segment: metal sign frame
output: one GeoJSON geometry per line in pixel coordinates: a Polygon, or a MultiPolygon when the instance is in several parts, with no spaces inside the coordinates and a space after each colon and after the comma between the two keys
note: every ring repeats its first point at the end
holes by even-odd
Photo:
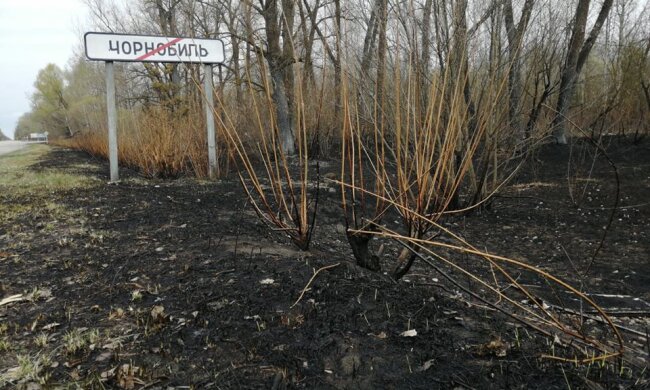
{"type": "Polygon", "coordinates": [[[94,32],[87,32],[84,36],[85,55],[89,60],[105,61],[106,76],[108,123],[108,142],[109,150],[110,182],[119,182],[117,132],[117,116],[114,75],[114,61],[125,62],[195,63],[203,64],[204,72],[204,84],[206,119],[207,123],[208,173],[210,178],[214,178],[217,171],[216,150],[216,139],[214,121],[213,76],[212,67],[215,63],[220,66],[225,60],[224,44],[221,40],[129,34],[121,34],[94,32]],[[101,47],[102,43],[109,46],[101,47]]]}
{"type": "Polygon", "coordinates": [[[130,62],[151,62],[184,63],[219,64],[224,62],[225,58],[224,44],[221,40],[185,37],[170,37],[153,35],[122,34],[98,32],[86,32],[84,36],[84,44],[86,57],[92,60],[130,62]]]}

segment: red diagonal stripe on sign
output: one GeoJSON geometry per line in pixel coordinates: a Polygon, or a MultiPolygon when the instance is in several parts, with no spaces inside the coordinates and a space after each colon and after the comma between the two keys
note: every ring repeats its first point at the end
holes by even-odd
{"type": "Polygon", "coordinates": [[[184,38],[175,38],[167,43],[161,46],[160,46],[153,50],[141,56],[136,58],[136,60],[143,60],[155,54],[156,54],[172,45],[182,40],[184,38]]]}

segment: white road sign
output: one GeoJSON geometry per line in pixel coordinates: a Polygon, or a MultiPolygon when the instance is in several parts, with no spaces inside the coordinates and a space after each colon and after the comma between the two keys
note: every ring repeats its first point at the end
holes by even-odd
{"type": "Polygon", "coordinates": [[[90,60],[113,61],[159,62],[175,62],[213,64],[223,63],[225,59],[225,54],[223,42],[217,39],[207,39],[135,35],[88,32],[84,36],[86,55],[90,60]]]}

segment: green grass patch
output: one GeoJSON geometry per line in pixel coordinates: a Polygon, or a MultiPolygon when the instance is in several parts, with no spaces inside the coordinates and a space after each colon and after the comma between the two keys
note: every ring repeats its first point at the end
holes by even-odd
{"type": "Polygon", "coordinates": [[[37,169],[33,166],[46,159],[51,147],[47,145],[31,145],[17,151],[0,156],[0,207],[3,211],[0,215],[0,229],[4,224],[7,232],[15,232],[23,228],[19,221],[31,221],[42,224],[43,231],[48,232],[56,229],[59,222],[73,217],[73,213],[51,195],[55,193],[96,186],[102,183],[99,179],[80,173],[75,169],[71,169],[56,167],[41,167],[37,169]]]}
{"type": "Polygon", "coordinates": [[[67,173],[56,169],[45,169],[38,172],[29,168],[41,160],[51,148],[46,145],[33,145],[15,152],[0,156],[0,189],[17,194],[22,194],[37,190],[40,191],[57,191],[88,187],[101,182],[97,179],[86,176],[67,173]]]}

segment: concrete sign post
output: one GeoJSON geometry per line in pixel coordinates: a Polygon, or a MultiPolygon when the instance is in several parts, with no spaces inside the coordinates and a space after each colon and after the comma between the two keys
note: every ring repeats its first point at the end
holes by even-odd
{"type": "Polygon", "coordinates": [[[214,119],[214,115],[213,111],[214,107],[213,90],[213,82],[212,65],[206,64],[204,67],[204,84],[206,111],[206,116],[208,144],[208,150],[209,168],[208,173],[210,178],[212,178],[216,175],[217,169],[216,148],[214,119]]]}
{"type": "Polygon", "coordinates": [[[110,177],[110,182],[116,182],[119,180],[118,165],[117,134],[117,116],[115,92],[114,73],[114,66],[113,61],[105,61],[106,75],[107,104],[108,124],[108,141],[109,155],[110,177]]]}
{"type": "Polygon", "coordinates": [[[160,62],[183,63],[197,63],[204,64],[204,86],[206,98],[206,112],[208,139],[209,175],[213,178],[217,169],[216,152],[216,145],[214,125],[212,88],[212,65],[224,63],[225,53],[223,42],[216,39],[207,39],[120,34],[89,32],[84,35],[85,48],[87,59],[105,61],[106,67],[107,105],[108,110],[110,181],[116,183],[119,179],[117,156],[117,112],[115,100],[115,91],[113,61],[130,62],[160,62]]]}

